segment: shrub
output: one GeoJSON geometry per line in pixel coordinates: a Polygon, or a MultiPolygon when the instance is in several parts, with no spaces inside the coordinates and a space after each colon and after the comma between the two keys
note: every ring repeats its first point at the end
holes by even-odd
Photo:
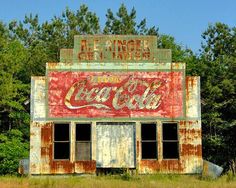
{"type": "Polygon", "coordinates": [[[28,156],[29,143],[27,142],[23,142],[23,133],[18,130],[13,129],[5,133],[1,133],[0,136],[0,174],[17,174],[17,170],[19,165],[19,160],[23,158],[27,158],[28,156]]]}

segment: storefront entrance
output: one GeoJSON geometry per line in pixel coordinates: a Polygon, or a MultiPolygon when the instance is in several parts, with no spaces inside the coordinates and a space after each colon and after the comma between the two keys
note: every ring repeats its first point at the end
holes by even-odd
{"type": "Polygon", "coordinates": [[[97,123],[96,128],[96,137],[97,141],[96,148],[96,164],[97,168],[135,168],[135,123],[130,123],[110,122],[100,122],[102,123],[97,123]]]}

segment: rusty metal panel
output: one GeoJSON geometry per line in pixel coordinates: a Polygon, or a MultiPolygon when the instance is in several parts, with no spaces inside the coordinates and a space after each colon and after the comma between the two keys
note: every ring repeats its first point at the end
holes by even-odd
{"type": "Polygon", "coordinates": [[[201,118],[201,114],[200,97],[200,77],[196,77],[190,76],[192,77],[186,77],[186,117],[192,119],[199,119],[201,118]]]}
{"type": "Polygon", "coordinates": [[[90,173],[94,174],[96,171],[96,161],[94,160],[90,160],[88,161],[76,161],[75,164],[75,173],[90,173]]]}
{"type": "Polygon", "coordinates": [[[45,79],[47,79],[44,77],[32,77],[31,80],[31,121],[45,121],[46,108],[45,103],[46,98],[45,97],[45,87],[46,83],[45,79]]]}
{"type": "Polygon", "coordinates": [[[180,158],[183,162],[185,165],[184,172],[187,173],[201,173],[203,167],[202,154],[202,140],[201,125],[201,121],[197,120],[193,120],[195,121],[182,121],[180,122],[179,131],[179,136],[180,154],[180,158]]]}
{"type": "Polygon", "coordinates": [[[41,125],[41,136],[40,141],[41,139],[41,149],[40,147],[41,154],[40,152],[41,160],[41,173],[44,174],[50,174],[51,172],[51,166],[53,154],[51,153],[53,152],[52,149],[53,145],[52,144],[53,140],[52,135],[52,131],[53,127],[51,126],[54,125],[50,122],[45,122],[45,123],[41,125]]]}
{"type": "Polygon", "coordinates": [[[108,122],[104,123],[97,123],[96,127],[97,139],[97,158],[96,160],[98,169],[99,168],[134,168],[135,166],[135,144],[134,129],[135,123],[121,123],[115,122],[111,123],[108,122]]]}
{"type": "Polygon", "coordinates": [[[176,159],[172,159],[170,160],[141,160],[140,162],[139,173],[141,174],[158,173],[156,172],[169,173],[177,173],[181,174],[185,173],[184,170],[184,163],[180,160],[176,159]]]}
{"type": "MultiPolygon", "coordinates": [[[[201,129],[201,121],[197,120],[186,121],[184,120],[179,122],[179,127],[178,131],[179,137],[179,159],[163,159],[162,152],[163,147],[161,141],[162,139],[160,134],[158,134],[158,142],[160,147],[158,149],[159,154],[158,155],[158,160],[139,160],[139,173],[153,173],[157,172],[172,173],[191,173],[189,174],[197,173],[201,173],[203,168],[202,153],[201,129]]],[[[159,125],[158,127],[159,132],[161,132],[159,125]]]]}

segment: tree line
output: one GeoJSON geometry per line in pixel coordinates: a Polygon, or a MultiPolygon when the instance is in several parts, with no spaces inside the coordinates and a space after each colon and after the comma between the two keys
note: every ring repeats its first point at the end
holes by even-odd
{"type": "Polygon", "coordinates": [[[30,77],[45,75],[45,66],[46,62],[59,62],[59,50],[62,48],[73,48],[74,35],[89,34],[114,34],[155,35],[158,39],[157,44],[158,48],[166,48],[172,50],[172,61],[177,62],[186,62],[187,68],[187,75],[196,75],[201,77],[201,91],[203,154],[203,158],[229,169],[231,160],[236,160],[236,149],[235,145],[236,141],[236,102],[235,98],[236,76],[236,28],[223,23],[216,23],[209,25],[202,34],[202,44],[198,54],[194,53],[191,49],[185,48],[176,42],[174,37],[169,35],[159,33],[158,26],[147,27],[146,18],[137,23],[136,18],[136,11],[134,7],[130,12],[123,3],[115,13],[108,9],[106,15],[106,21],[105,26],[101,29],[99,19],[95,13],[90,11],[86,5],[81,5],[77,11],[73,11],[68,8],[65,9],[60,16],[54,16],[51,20],[40,23],[38,15],[27,15],[23,21],[12,21],[8,24],[0,22],[0,135],[0,174],[16,174],[19,159],[28,157],[29,153],[29,136],[30,114],[29,104],[30,94],[30,77]]]}

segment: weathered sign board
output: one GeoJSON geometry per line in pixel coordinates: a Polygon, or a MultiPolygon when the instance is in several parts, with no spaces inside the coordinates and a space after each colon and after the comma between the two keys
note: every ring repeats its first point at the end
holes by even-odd
{"type": "Polygon", "coordinates": [[[157,117],[174,118],[183,116],[183,72],[98,72],[80,72],[54,71],[48,74],[49,83],[48,84],[48,118],[58,118],[69,117],[73,118],[84,117],[88,118],[97,117],[157,117]]]}
{"type": "Polygon", "coordinates": [[[73,56],[76,62],[97,62],[95,61],[105,62],[114,61],[119,62],[124,61],[128,61],[137,62],[135,61],[150,62],[160,61],[164,62],[169,61],[170,63],[171,57],[171,50],[163,50],[157,49],[157,38],[154,36],[111,36],[97,35],[99,36],[91,36],[75,36],[75,43],[73,56]]]}
{"type": "Polygon", "coordinates": [[[162,63],[171,62],[171,50],[167,49],[157,49],[157,38],[154,36],[128,36],[116,35],[112,36],[98,35],[87,35],[85,36],[75,36],[75,40],[74,49],[62,49],[61,54],[60,61],[63,62],[83,63],[88,62],[115,62],[119,63],[124,62],[133,62],[131,63],[140,62],[151,63],[155,62],[158,63],[162,63]]]}

